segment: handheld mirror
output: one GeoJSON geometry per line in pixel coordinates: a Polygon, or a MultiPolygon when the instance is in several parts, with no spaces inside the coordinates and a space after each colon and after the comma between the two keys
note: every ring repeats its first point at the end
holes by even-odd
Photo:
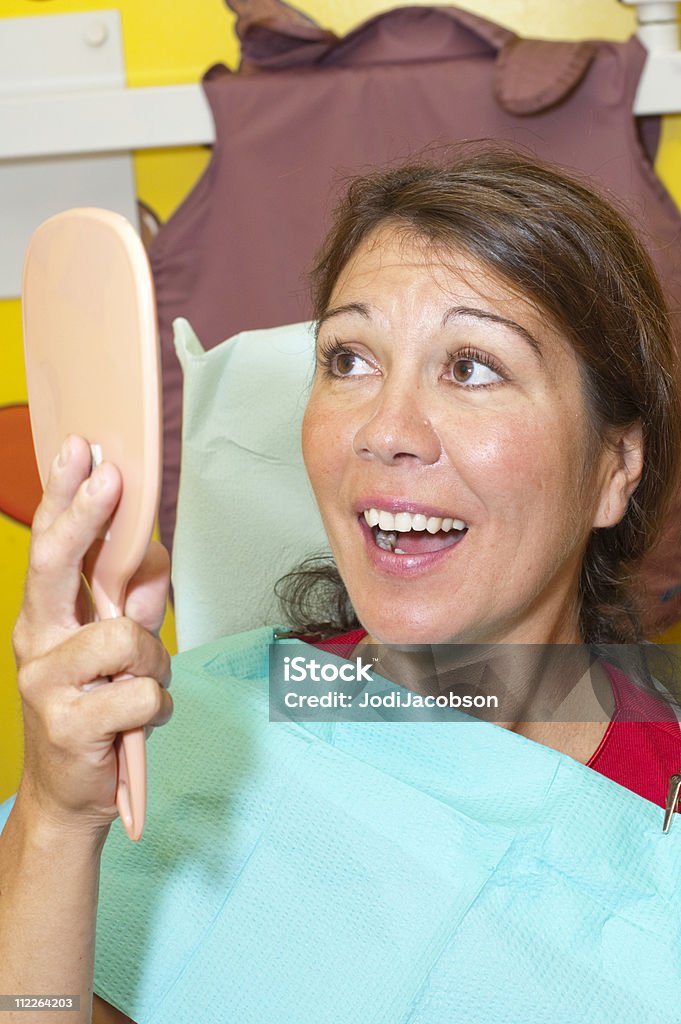
{"type": "MultiPolygon", "coordinates": [[[[122,616],[127,584],[141,562],[151,538],[159,503],[161,464],[161,412],[159,358],[153,286],[148,261],[140,238],[126,219],[105,209],[76,209],[61,213],[44,222],[32,235],[25,258],[22,294],[25,360],[31,424],[41,482],[45,485],[51,464],[68,433],[81,434],[91,445],[94,466],[103,460],[114,463],[122,475],[122,496],[104,536],[97,540],[86,556],[84,568],[99,619],[122,616]]],[[[144,729],[137,729],[117,737],[118,776],[116,797],[118,809],[128,835],[135,841],[142,835],[146,805],[146,766],[144,729]]]]}

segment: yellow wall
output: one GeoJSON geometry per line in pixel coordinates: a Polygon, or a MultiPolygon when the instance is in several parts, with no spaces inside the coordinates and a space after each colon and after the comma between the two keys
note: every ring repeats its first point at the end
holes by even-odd
{"type": "MultiPolygon", "coordinates": [[[[207,66],[219,60],[234,67],[237,60],[237,44],[232,30],[233,16],[220,0],[72,0],[2,0],[2,16],[44,16],[49,14],[116,8],[121,12],[128,82],[132,86],[197,81],[207,66]]],[[[600,37],[623,40],[634,31],[634,13],[616,0],[468,0],[460,5],[506,25],[522,34],[556,38],[600,37]]],[[[0,800],[14,790],[18,781],[21,751],[21,726],[9,636],[19,606],[28,546],[28,530],[0,516],[0,564],[3,568],[0,596],[0,800]]],[[[208,160],[204,149],[146,151],[135,156],[138,196],[166,219],[190,189],[208,160]]],[[[0,333],[2,349],[0,368],[0,405],[25,400],[19,307],[18,301],[0,302],[0,333]]],[[[299,8],[333,31],[344,32],[371,15],[401,4],[385,0],[300,0],[299,8]]],[[[681,117],[666,119],[658,169],[670,190],[681,203],[681,117]]],[[[172,620],[164,636],[172,647],[172,620]]],[[[410,0],[410,4],[426,5],[425,0],[410,0]]]]}

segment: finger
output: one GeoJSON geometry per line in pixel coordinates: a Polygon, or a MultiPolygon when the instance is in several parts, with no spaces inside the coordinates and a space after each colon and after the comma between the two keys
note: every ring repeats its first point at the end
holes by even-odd
{"type": "Polygon", "coordinates": [[[24,700],[28,703],[38,702],[46,688],[68,687],[75,690],[82,690],[90,684],[105,677],[127,674],[139,677],[148,676],[156,678],[164,688],[170,685],[171,677],[170,657],[160,640],[128,618],[124,617],[88,624],[40,657],[30,662],[20,674],[20,686],[24,700]]]}
{"type": "Polygon", "coordinates": [[[78,435],[71,434],[66,437],[60,451],[53,460],[45,487],[43,497],[35,513],[32,525],[33,532],[42,532],[50,527],[59,515],[68,507],[81,483],[89,475],[91,467],[91,450],[86,440],[78,435]]]}
{"type": "Polygon", "coordinates": [[[173,714],[173,701],[167,690],[154,677],[139,677],[134,679],[118,680],[82,695],[82,707],[86,713],[85,723],[81,720],[83,729],[93,735],[104,726],[106,736],[111,739],[117,734],[141,727],[155,727],[164,725],[173,714]]]}
{"type": "Polygon", "coordinates": [[[47,635],[57,627],[71,627],[78,624],[76,609],[81,583],[81,569],[83,558],[111,517],[120,497],[121,487],[120,473],[111,463],[101,463],[90,477],[82,482],[68,505],[46,529],[40,529],[32,534],[29,556],[29,566],[25,588],[24,610],[31,620],[31,627],[38,632],[44,629],[47,635]]]}
{"type": "Polygon", "coordinates": [[[164,546],[158,542],[152,540],[141,564],[129,583],[126,596],[124,612],[129,617],[151,632],[158,634],[165,615],[170,578],[170,560],[168,552],[164,546]]]}

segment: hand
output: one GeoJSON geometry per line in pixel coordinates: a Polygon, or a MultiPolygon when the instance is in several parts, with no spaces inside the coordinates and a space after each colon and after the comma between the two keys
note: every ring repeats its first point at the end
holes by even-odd
{"type": "Polygon", "coordinates": [[[112,464],[102,463],[88,479],[91,461],[90,448],[85,440],[72,434],[61,450],[67,460],[54,459],[42,501],[34,517],[24,599],[12,636],[24,714],[25,756],[20,798],[40,814],[62,825],[96,831],[105,829],[115,817],[116,756],[112,745],[117,734],[132,728],[165,724],[172,712],[172,700],[167,690],[170,680],[170,660],[158,637],[165,609],[169,580],[169,557],[164,547],[153,541],[128,587],[123,618],[94,622],[91,597],[81,574],[84,556],[115,509],[121,490],[120,474],[112,464]],[[128,672],[135,678],[110,683],[109,677],[128,672]]]}

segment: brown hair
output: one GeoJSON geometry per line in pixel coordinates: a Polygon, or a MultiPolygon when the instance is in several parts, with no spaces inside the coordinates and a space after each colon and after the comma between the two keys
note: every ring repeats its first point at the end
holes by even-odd
{"type": "MultiPolygon", "coordinates": [[[[624,217],[609,203],[579,181],[550,166],[507,149],[489,146],[469,151],[446,163],[417,163],[354,178],[336,212],[334,223],[312,272],[314,312],[318,319],[327,308],[336,280],[361,242],[380,225],[392,223],[409,236],[435,246],[439,253],[466,254],[490,269],[547,314],[572,344],[580,361],[592,426],[604,444],[608,429],[641,422],[645,457],[642,477],[621,522],[610,528],[593,530],[587,545],[580,580],[580,623],[584,642],[627,643],[642,638],[637,606],[635,568],[654,542],[678,479],[681,448],[681,401],[676,383],[676,355],[666,304],[650,258],[624,217]]],[[[280,583],[278,593],[286,601],[289,618],[296,618],[286,592],[297,602],[305,589],[299,570],[280,583]]],[[[351,612],[323,623],[326,633],[355,624],[351,612]]],[[[337,595],[331,603],[347,610],[347,602],[337,595]]],[[[331,577],[326,573],[326,602],[331,577]]],[[[307,596],[307,614],[314,602],[307,596]]]]}

